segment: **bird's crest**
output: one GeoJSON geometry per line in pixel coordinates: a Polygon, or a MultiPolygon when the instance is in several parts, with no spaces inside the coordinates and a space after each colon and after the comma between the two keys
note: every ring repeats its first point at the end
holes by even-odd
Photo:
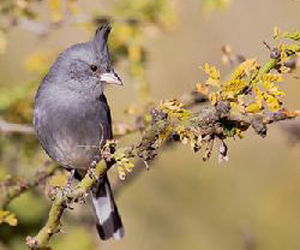
{"type": "Polygon", "coordinates": [[[108,37],[111,30],[111,26],[110,23],[107,22],[104,24],[99,28],[97,30],[93,41],[97,52],[100,56],[101,57],[110,57],[109,54],[107,43],[108,37]]]}

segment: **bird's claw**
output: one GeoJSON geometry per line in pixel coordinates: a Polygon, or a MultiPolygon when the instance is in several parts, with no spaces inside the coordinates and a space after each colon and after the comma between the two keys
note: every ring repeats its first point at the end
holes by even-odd
{"type": "Polygon", "coordinates": [[[90,178],[98,180],[99,179],[96,173],[96,172],[95,168],[93,168],[91,167],[88,172],[90,178]]]}
{"type": "Polygon", "coordinates": [[[75,169],[72,169],[69,177],[67,182],[65,186],[62,190],[63,195],[67,195],[73,191],[72,182],[74,178],[75,173],[75,169]]]}

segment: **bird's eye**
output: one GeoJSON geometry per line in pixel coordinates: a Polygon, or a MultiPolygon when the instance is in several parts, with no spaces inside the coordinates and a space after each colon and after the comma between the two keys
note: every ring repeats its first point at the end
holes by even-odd
{"type": "Polygon", "coordinates": [[[97,71],[98,67],[95,65],[91,65],[90,68],[93,72],[97,71]]]}

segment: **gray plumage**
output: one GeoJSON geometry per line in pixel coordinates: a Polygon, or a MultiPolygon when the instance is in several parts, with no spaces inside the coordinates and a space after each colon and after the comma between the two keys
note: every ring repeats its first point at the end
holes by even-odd
{"type": "MultiPolygon", "coordinates": [[[[107,42],[108,36],[111,29],[110,24],[104,24],[96,33],[92,41],[86,43],[78,44],[72,46],[60,54],[39,87],[35,100],[34,117],[34,126],[39,140],[43,148],[51,158],[67,169],[76,169],[77,175],[82,176],[88,168],[93,160],[99,159],[99,150],[106,140],[112,138],[111,120],[110,111],[106,98],[103,93],[105,84],[110,83],[122,85],[122,83],[120,79],[114,71],[108,49],[107,42]]],[[[119,240],[123,235],[123,230],[122,223],[115,204],[107,176],[105,175],[96,187],[91,191],[92,201],[97,219],[97,227],[99,234],[102,239],[108,239],[112,237],[119,240]]]]}

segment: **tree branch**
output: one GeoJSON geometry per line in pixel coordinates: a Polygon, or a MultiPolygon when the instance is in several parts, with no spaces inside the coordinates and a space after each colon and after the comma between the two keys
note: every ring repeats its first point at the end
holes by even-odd
{"type": "Polygon", "coordinates": [[[65,209],[70,206],[73,202],[78,201],[84,197],[86,193],[90,190],[96,182],[98,178],[104,174],[107,168],[106,162],[103,158],[97,165],[96,168],[90,168],[87,172],[85,176],[76,186],[73,190],[66,189],[62,190],[57,193],[50,210],[49,215],[47,222],[43,228],[39,232],[36,237],[32,237],[28,236],[26,239],[26,245],[32,249],[42,249],[47,247],[49,241],[53,234],[60,232],[60,219],[65,209]]]}
{"type": "Polygon", "coordinates": [[[0,117],[0,134],[30,134],[30,135],[34,134],[34,130],[32,126],[28,125],[12,123],[7,122],[0,117]]]}
{"type": "Polygon", "coordinates": [[[10,176],[0,183],[0,188],[1,192],[0,197],[0,209],[5,209],[10,202],[14,199],[16,198],[24,192],[42,183],[49,177],[53,175],[58,166],[56,163],[50,161],[46,161],[41,168],[39,168],[36,172],[33,177],[30,178],[29,177],[27,181],[20,177],[12,177],[10,176]]]}

